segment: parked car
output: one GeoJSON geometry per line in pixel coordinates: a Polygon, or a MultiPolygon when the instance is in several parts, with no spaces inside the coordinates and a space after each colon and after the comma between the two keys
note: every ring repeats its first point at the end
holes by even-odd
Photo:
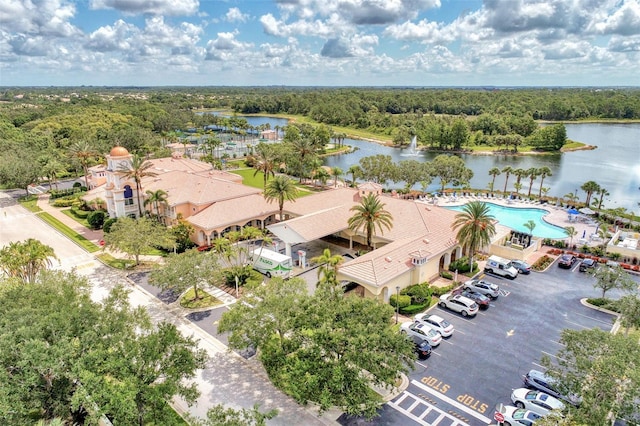
{"type": "Polygon", "coordinates": [[[491,298],[471,289],[459,289],[454,291],[453,290],[453,294],[459,294],[470,299],[475,301],[478,305],[480,309],[485,310],[489,308],[490,304],[491,298]]]}
{"type": "Polygon", "coordinates": [[[414,343],[415,349],[419,359],[425,359],[429,357],[432,351],[432,347],[430,345],[428,341],[417,335],[414,335],[410,337],[414,343]]]}
{"type": "Polygon", "coordinates": [[[406,322],[400,325],[401,332],[406,334],[410,336],[417,336],[423,339],[427,340],[431,347],[435,347],[439,345],[443,337],[436,331],[432,329],[423,323],[413,322],[406,322]]]}
{"type": "Polygon", "coordinates": [[[452,335],[454,331],[454,326],[443,318],[437,315],[431,315],[423,313],[424,314],[418,314],[414,316],[415,321],[426,324],[426,325],[439,333],[444,337],[448,337],[452,335]]]}
{"type": "Polygon", "coordinates": [[[576,406],[580,405],[580,398],[575,395],[566,395],[561,393],[557,381],[553,378],[537,370],[530,370],[524,377],[524,384],[527,388],[539,390],[558,399],[568,402],[576,406]]]}
{"type": "Polygon", "coordinates": [[[525,274],[529,274],[531,272],[531,268],[529,264],[526,262],[521,260],[513,259],[515,260],[511,260],[511,264],[517,269],[519,273],[525,274]]]}
{"type": "Polygon", "coordinates": [[[446,308],[459,313],[463,316],[472,316],[476,315],[479,309],[477,303],[470,299],[466,297],[459,295],[454,295],[451,293],[446,293],[440,297],[439,306],[443,308],[446,308]]]}
{"type": "Polygon", "coordinates": [[[568,269],[572,268],[577,259],[574,255],[566,254],[564,254],[559,258],[558,263],[558,267],[568,269]]]}
{"type": "Polygon", "coordinates": [[[519,388],[512,391],[511,400],[516,407],[526,409],[534,412],[543,416],[548,415],[553,410],[560,411],[564,410],[565,406],[560,400],[546,393],[536,390],[532,390],[525,388],[519,388]]]}
{"type": "Polygon", "coordinates": [[[584,258],[586,259],[583,259],[579,267],[579,271],[582,272],[587,272],[587,271],[595,269],[598,263],[594,260],[589,258],[584,258]]]}
{"type": "Polygon", "coordinates": [[[464,287],[465,289],[469,289],[480,293],[494,299],[498,298],[499,294],[499,286],[493,283],[483,280],[470,280],[465,282],[464,287]]]}
{"type": "Polygon", "coordinates": [[[494,413],[494,419],[505,426],[518,426],[520,425],[533,426],[537,420],[543,417],[529,410],[522,409],[512,406],[501,404],[499,404],[494,413]]]}

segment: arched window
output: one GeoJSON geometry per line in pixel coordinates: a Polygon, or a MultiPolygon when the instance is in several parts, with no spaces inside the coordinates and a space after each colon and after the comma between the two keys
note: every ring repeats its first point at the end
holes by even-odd
{"type": "Polygon", "coordinates": [[[131,186],[127,185],[124,186],[124,191],[125,205],[133,205],[133,192],[131,186]]]}

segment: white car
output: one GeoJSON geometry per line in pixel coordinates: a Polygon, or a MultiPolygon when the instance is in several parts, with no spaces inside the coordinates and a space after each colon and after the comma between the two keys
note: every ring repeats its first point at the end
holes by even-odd
{"type": "Polygon", "coordinates": [[[494,413],[494,420],[506,426],[521,426],[519,425],[533,426],[537,420],[543,417],[532,411],[511,406],[500,404],[499,405],[494,413]]]}
{"type": "Polygon", "coordinates": [[[499,286],[493,283],[483,280],[470,280],[465,282],[464,287],[465,289],[469,289],[490,297],[494,299],[498,298],[499,294],[499,286]]]}
{"type": "Polygon", "coordinates": [[[418,314],[414,316],[415,321],[425,324],[434,330],[438,332],[444,337],[448,337],[452,335],[454,331],[454,326],[443,318],[437,315],[431,315],[423,313],[424,314],[418,314]]]}
{"type": "Polygon", "coordinates": [[[543,416],[548,415],[553,410],[561,411],[564,410],[565,406],[560,400],[543,392],[535,390],[531,390],[526,388],[520,388],[513,390],[511,396],[511,400],[516,407],[532,411],[543,416]]]}
{"type": "Polygon", "coordinates": [[[432,329],[426,325],[422,323],[412,322],[406,322],[400,325],[401,332],[407,334],[411,336],[416,336],[420,337],[425,340],[433,347],[435,347],[439,345],[443,337],[436,331],[432,329]]]}
{"type": "Polygon", "coordinates": [[[479,309],[478,305],[472,300],[466,297],[459,295],[453,295],[450,293],[446,293],[440,297],[439,306],[443,308],[446,308],[459,313],[463,316],[472,316],[476,315],[479,309]]]}

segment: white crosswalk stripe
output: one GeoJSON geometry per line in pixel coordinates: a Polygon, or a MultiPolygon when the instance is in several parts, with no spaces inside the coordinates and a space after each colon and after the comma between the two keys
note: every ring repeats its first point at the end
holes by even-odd
{"type": "Polygon", "coordinates": [[[436,407],[419,397],[405,390],[397,399],[386,404],[400,412],[415,422],[425,426],[468,426],[468,424],[436,407]],[[435,417],[427,420],[427,416],[431,417],[435,417]]]}

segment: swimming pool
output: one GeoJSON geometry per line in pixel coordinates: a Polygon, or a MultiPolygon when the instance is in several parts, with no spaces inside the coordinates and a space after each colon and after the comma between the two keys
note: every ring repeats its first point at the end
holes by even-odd
{"type": "MultiPolygon", "coordinates": [[[[518,208],[502,206],[493,203],[487,202],[489,209],[489,213],[497,219],[500,224],[508,227],[514,230],[528,234],[529,230],[523,225],[532,219],[536,225],[533,231],[533,236],[544,238],[560,239],[568,237],[562,227],[556,226],[548,223],[541,218],[549,212],[539,208],[518,208]]],[[[463,206],[447,207],[446,208],[457,211],[461,211],[463,206]]]]}

